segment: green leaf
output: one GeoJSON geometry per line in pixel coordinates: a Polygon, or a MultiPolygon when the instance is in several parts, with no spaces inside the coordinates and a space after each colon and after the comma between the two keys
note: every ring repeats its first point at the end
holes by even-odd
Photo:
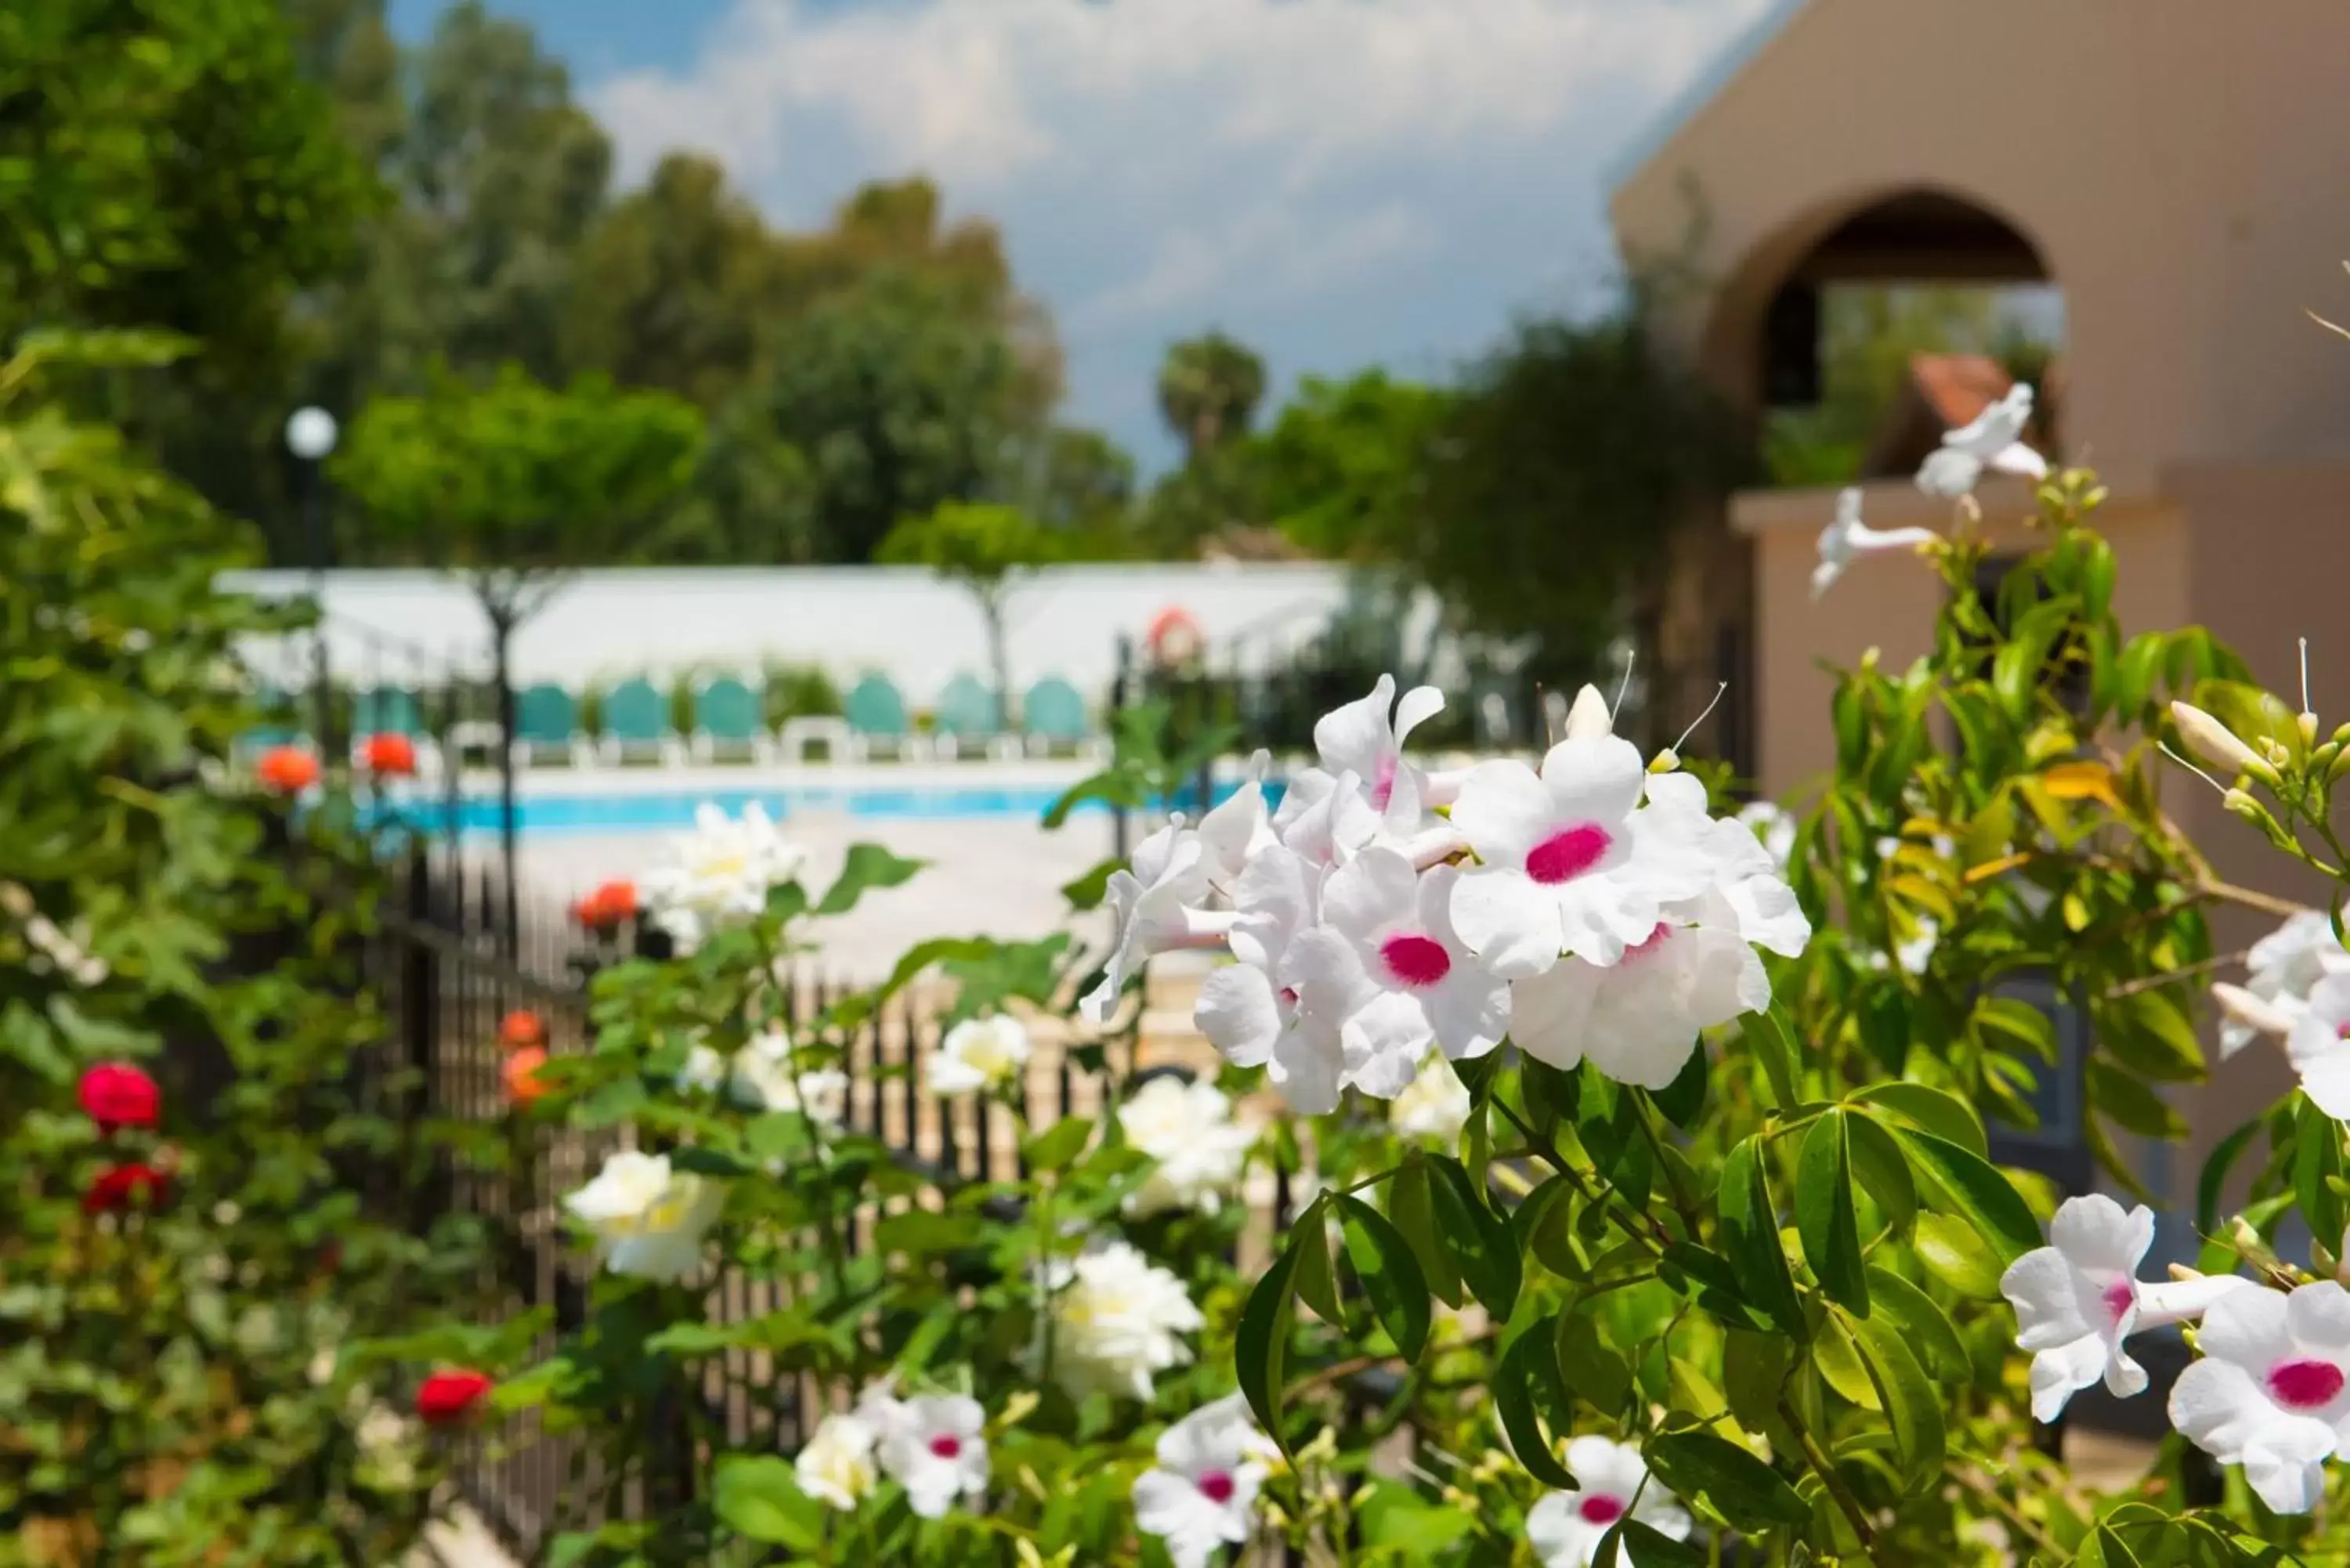
{"type": "Polygon", "coordinates": [[[1515,1237],[1509,1225],[1482,1200],[1462,1164],[1450,1157],[1435,1156],[1425,1161],[1430,1173],[1432,1208],[1440,1240],[1451,1251],[1461,1279],[1496,1320],[1505,1321],[1512,1315],[1522,1280],[1522,1267],[1515,1237]]]}
{"type": "Polygon", "coordinates": [[[1742,1296],[1797,1339],[1808,1338],[1809,1327],[1794,1290],[1792,1276],[1781,1241],[1776,1212],[1761,1164],[1759,1140],[1752,1136],[1733,1147],[1723,1162],[1718,1198],[1722,1253],[1737,1272],[1742,1296]]]}
{"type": "Polygon", "coordinates": [[[1290,1452],[1280,1417],[1286,1354],[1295,1318],[1294,1282],[1306,1237],[1326,1247],[1326,1236],[1318,1224],[1292,1233],[1289,1243],[1253,1286],[1245,1303],[1236,1335],[1235,1360],[1240,1386],[1261,1426],[1286,1456],[1290,1452]]]}
{"type": "Polygon", "coordinates": [[[1940,1481],[1945,1462],[1946,1438],[1939,1395],[1890,1317],[1845,1320],[1877,1393],[1894,1440],[1896,1456],[1913,1492],[1940,1481]]]}
{"type": "Polygon", "coordinates": [[[2086,1081],[2092,1106],[2126,1131],[2143,1137],[2166,1140],[2183,1139],[2189,1131],[2184,1118],[2142,1079],[2100,1055],[2087,1064],[2086,1081]]]}
{"type": "Polygon", "coordinates": [[[1775,1002],[1768,1012],[1746,1016],[1740,1024],[1741,1040],[1751,1044],[1752,1053],[1761,1064],[1777,1109],[1790,1112],[1802,1101],[1798,1091],[1800,1054],[1796,1050],[1792,1032],[1775,1002]]]}
{"type": "Polygon", "coordinates": [[[1554,1176],[1544,1182],[1513,1210],[1509,1220],[1518,1241],[1521,1259],[1531,1253],[1550,1272],[1566,1280],[1581,1280],[1586,1270],[1574,1242],[1574,1219],[1577,1188],[1564,1176],[1554,1176]]]}
{"type": "Polygon", "coordinates": [[[1706,1429],[1695,1428],[1662,1433],[1648,1439],[1644,1453],[1650,1469],[1662,1484],[1683,1500],[1701,1501],[1732,1528],[1757,1532],[1778,1526],[1800,1526],[1811,1520],[1810,1507],[1783,1477],[1747,1449],[1706,1429]]]}
{"type": "Polygon", "coordinates": [[[1620,1549],[1638,1568],[1704,1568],[1709,1560],[1706,1550],[1693,1541],[1672,1537],[1628,1515],[1617,1521],[1602,1544],[1620,1537],[1620,1549]]]}
{"type": "Polygon", "coordinates": [[[2055,1062],[2057,1054],[2054,1023],[2043,1011],[2014,997],[1985,996],[1977,1002],[1970,1023],[1981,1033],[2003,1034],[2022,1044],[2045,1062],[2055,1062]]]}
{"type": "Polygon", "coordinates": [[[1537,1415],[1536,1403],[1546,1401],[1564,1411],[1569,1400],[1553,1353],[1553,1336],[1538,1324],[1521,1334],[1503,1355],[1493,1375],[1492,1392],[1499,1417],[1520,1464],[1544,1485],[1565,1490],[1579,1490],[1578,1481],[1557,1457],[1554,1434],[1545,1432],[1537,1415]]]}
{"type": "Polygon", "coordinates": [[[1325,1199],[1317,1199],[1295,1222],[1292,1244],[1299,1249],[1300,1256],[1294,1286],[1298,1298],[1325,1323],[1352,1334],[1356,1329],[1338,1297],[1324,1216],[1325,1199]]]}
{"type": "Polygon", "coordinates": [[[1708,1085],[1708,1067],[1707,1052],[1700,1038],[1673,1082],[1664,1089],[1653,1093],[1650,1096],[1657,1106],[1673,1125],[1687,1131],[1693,1124],[1703,1107],[1708,1085]]]}
{"type": "Polygon", "coordinates": [[[757,1542],[783,1546],[793,1552],[813,1553],[820,1548],[825,1532],[824,1504],[800,1491],[791,1462],[773,1456],[725,1455],[718,1459],[712,1501],[719,1519],[738,1533],[757,1542]]]}
{"type": "Polygon", "coordinates": [[[1960,1381],[1970,1376],[1970,1365],[1965,1345],[1947,1314],[1923,1290],[1908,1279],[1874,1265],[1867,1270],[1874,1317],[1884,1317],[1901,1335],[1930,1376],[1944,1381],[1960,1381]]]}
{"type": "Polygon", "coordinates": [[[1869,1313],[1869,1298],[1854,1198],[1846,1111],[1831,1110],[1814,1122],[1804,1138],[1799,1156],[1795,1197],[1796,1222],[1806,1261],[1829,1298],[1864,1317],[1869,1313]]]}
{"type": "Polygon", "coordinates": [[[814,910],[817,916],[836,916],[852,909],[867,891],[900,886],[921,869],[925,862],[899,857],[880,846],[862,843],[850,846],[842,871],[814,910]]]}
{"type": "Polygon", "coordinates": [[[2102,1046],[2140,1075],[2160,1081],[2194,1081],[2203,1077],[2205,1067],[2200,1046],[2182,1003],[2166,992],[2147,989],[2107,1001],[2092,1009],[2096,1037],[2102,1046]]]}
{"type": "Polygon", "coordinates": [[[1907,1158],[1891,1134],[1872,1118],[1863,1116],[1848,1117],[1846,1127],[1849,1158],[1857,1185],[1877,1205],[1895,1234],[1907,1234],[1916,1220],[1918,1206],[1916,1189],[1907,1158]]]}
{"type": "Polygon", "coordinates": [[[1971,1109],[1952,1095],[1925,1085],[1902,1080],[1869,1085],[1852,1097],[1877,1111],[1887,1111],[1934,1136],[1957,1144],[1982,1158],[1988,1158],[1988,1143],[1981,1123],[1971,1109]]]}
{"type": "Polygon", "coordinates": [[[1388,1194],[1388,1216],[1410,1246],[1429,1288],[1438,1299],[1457,1311],[1465,1302],[1461,1275],[1450,1249],[1440,1241],[1433,1208],[1432,1183],[1425,1165],[1416,1157],[1408,1160],[1389,1179],[1388,1194]]]}
{"type": "Polygon", "coordinates": [[[1604,1342],[1594,1320],[1583,1311],[1572,1311],[1560,1315],[1556,1327],[1555,1350],[1562,1378],[1571,1392],[1612,1421],[1621,1417],[1632,1390],[1632,1372],[1622,1355],[1604,1342]]]}
{"type": "Polygon", "coordinates": [[[2339,1237],[2345,1230],[2344,1199],[2326,1179],[2342,1179],[2344,1172],[2342,1128],[2303,1094],[2293,1099],[2293,1186],[2302,1216],[2317,1238],[2339,1237]]]}
{"type": "Polygon", "coordinates": [[[1074,1115],[1063,1118],[1052,1127],[1023,1140],[1021,1153],[1034,1172],[1054,1172],[1065,1168],[1084,1150],[1097,1126],[1096,1117],[1074,1115]]]}
{"type": "Polygon", "coordinates": [[[1937,1280],[1960,1294],[1981,1300],[2000,1300],[2003,1264],[1968,1222],[1939,1213],[1921,1212],[1917,1217],[1914,1243],[1920,1262],[1937,1280]]]}
{"type": "Polygon", "coordinates": [[[2233,1165],[2265,1126],[2265,1116],[2256,1116],[2234,1129],[2218,1143],[2208,1157],[2198,1179],[2196,1218],[2197,1230],[2205,1236],[2217,1233],[2226,1182],[2233,1165]]]}
{"type": "Polygon", "coordinates": [[[965,1250],[982,1241],[978,1221],[971,1214],[951,1214],[918,1208],[881,1217],[874,1227],[874,1245],[881,1253],[900,1252],[919,1256],[965,1250]]]}
{"type": "Polygon", "coordinates": [[[1125,867],[1127,861],[1121,857],[1111,857],[1101,861],[1079,877],[1062,886],[1060,892],[1075,912],[1089,911],[1099,907],[1106,896],[1108,879],[1114,872],[1125,867]]]}
{"type": "Polygon", "coordinates": [[[1913,1166],[1940,1193],[1950,1208],[1970,1223],[2004,1266],[2043,1243],[2040,1225],[2026,1202],[2000,1171],[1970,1150],[1929,1134],[1901,1129],[1896,1134],[1911,1156],[1913,1166]]]}
{"type": "Polygon", "coordinates": [[[1343,1193],[1336,1198],[1347,1254],[1370,1299],[1373,1312],[1406,1362],[1418,1364],[1425,1348],[1431,1315],[1429,1291],[1407,1240],[1388,1220],[1364,1201],[1343,1193]]]}

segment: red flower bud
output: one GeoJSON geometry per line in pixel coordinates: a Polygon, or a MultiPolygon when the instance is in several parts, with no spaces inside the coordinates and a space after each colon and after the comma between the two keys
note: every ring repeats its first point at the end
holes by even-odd
{"type": "Polygon", "coordinates": [[[317,782],[320,771],[317,760],[309,753],[296,746],[280,745],[265,752],[255,762],[255,775],[264,786],[276,793],[290,794],[298,793],[317,782]]]}
{"type": "Polygon", "coordinates": [[[549,1059],[544,1047],[527,1046],[510,1054],[502,1070],[504,1085],[511,1101],[518,1107],[532,1104],[547,1093],[551,1085],[537,1074],[549,1059]]]}
{"type": "Polygon", "coordinates": [[[78,1081],[78,1095],[79,1105],[104,1133],[125,1127],[152,1127],[157,1122],[160,1110],[160,1091],[155,1080],[143,1070],[129,1064],[107,1063],[89,1067],[78,1081]]]}
{"type": "Polygon", "coordinates": [[[168,1195],[169,1174],[147,1164],[135,1162],[109,1167],[99,1173],[85,1194],[81,1204],[88,1213],[111,1212],[137,1207],[159,1208],[168,1195]]]}
{"type": "Polygon", "coordinates": [[[479,1372],[462,1369],[434,1373],[424,1379],[416,1395],[416,1414],[429,1425],[439,1427],[458,1424],[471,1419],[494,1386],[493,1379],[479,1372]]]}
{"type": "Polygon", "coordinates": [[[528,1009],[515,1009],[506,1013],[500,1025],[500,1042],[510,1051],[545,1044],[546,1032],[543,1021],[536,1012],[528,1009]]]}
{"type": "Polygon", "coordinates": [[[382,776],[412,776],[417,771],[417,752],[413,741],[407,735],[390,732],[378,732],[367,737],[362,745],[362,759],[369,773],[382,776]]]}

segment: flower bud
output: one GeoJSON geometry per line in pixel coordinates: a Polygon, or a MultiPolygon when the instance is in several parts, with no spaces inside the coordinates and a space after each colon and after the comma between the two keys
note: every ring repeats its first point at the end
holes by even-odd
{"type": "Polygon", "coordinates": [[[1612,733],[1612,717],[1604,698],[1595,685],[1586,684],[1580,689],[1565,722],[1563,738],[1568,740],[1604,738],[1612,733]]]}
{"type": "Polygon", "coordinates": [[[2264,738],[2262,742],[2261,749],[2267,761],[2273,766],[2281,768],[2290,763],[2292,754],[2289,749],[2272,738],[2264,738]]]}
{"type": "Polygon", "coordinates": [[[2319,721],[2314,712],[2304,711],[2297,716],[2297,724],[2304,748],[2315,745],[2319,721]]]}
{"type": "Polygon", "coordinates": [[[2170,705],[2171,716],[2181,735],[2191,750],[2212,764],[2230,773],[2268,772],[2268,766],[2251,748],[2211,714],[2186,701],[2173,701],[2170,705]]]}
{"type": "Polygon", "coordinates": [[[1648,764],[1647,771],[1651,774],[1660,774],[1672,773],[1679,768],[1680,760],[1674,749],[1669,747],[1661,750],[1648,764]]]}

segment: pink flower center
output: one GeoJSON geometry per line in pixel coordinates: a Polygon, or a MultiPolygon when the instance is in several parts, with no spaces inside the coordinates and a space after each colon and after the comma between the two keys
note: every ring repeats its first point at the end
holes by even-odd
{"type": "Polygon", "coordinates": [[[2131,1281],[2125,1279],[2116,1281],[2106,1288],[2101,1299],[2114,1323],[2118,1324],[2136,1303],[2137,1299],[2135,1286],[2131,1281]]]}
{"type": "Polygon", "coordinates": [[[2310,1409],[2326,1405],[2341,1393],[2345,1382],[2344,1371],[2331,1361],[2305,1359],[2282,1363],[2272,1367],[2268,1376],[2269,1389],[2279,1403],[2294,1409],[2310,1409]]]}
{"type": "Polygon", "coordinates": [[[1390,937],[1381,947],[1381,958],[1396,981],[1407,987],[1427,987],[1441,981],[1448,974],[1452,962],[1442,944],[1424,935],[1401,934],[1390,937]]]}
{"type": "Polygon", "coordinates": [[[1595,1493],[1584,1495],[1578,1505],[1578,1512],[1585,1521],[1595,1525],[1604,1526],[1611,1524],[1623,1515],[1624,1510],[1622,1501],[1611,1496],[1595,1493]]]}
{"type": "Polygon", "coordinates": [[[1649,956],[1658,951],[1670,936],[1673,929],[1669,923],[1659,922],[1653,929],[1649,935],[1640,942],[1627,947],[1625,956],[1627,960],[1649,956]]]}
{"type": "Polygon", "coordinates": [[[2337,1038],[2350,1040],[2350,1021],[2346,1021],[2337,1026],[2337,1038]]]}
{"type": "Polygon", "coordinates": [[[1526,873],[1535,883],[1547,886],[1563,883],[1588,872],[1606,854],[1613,842],[1608,833],[1596,823],[1584,823],[1561,830],[1535,846],[1526,857],[1526,873]]]}
{"type": "Polygon", "coordinates": [[[1371,785],[1370,797],[1373,805],[1384,812],[1390,803],[1399,763],[1399,758],[1390,756],[1380,760],[1371,785]]]}
{"type": "Polygon", "coordinates": [[[1197,1490],[1211,1502],[1221,1505],[1229,1502],[1236,1493],[1235,1482],[1230,1474],[1222,1470],[1211,1470],[1201,1475],[1197,1481],[1197,1490]]]}
{"type": "Polygon", "coordinates": [[[933,1455],[944,1460],[952,1460],[958,1458],[962,1449],[962,1440],[952,1434],[941,1434],[932,1438],[928,1446],[933,1455]]]}

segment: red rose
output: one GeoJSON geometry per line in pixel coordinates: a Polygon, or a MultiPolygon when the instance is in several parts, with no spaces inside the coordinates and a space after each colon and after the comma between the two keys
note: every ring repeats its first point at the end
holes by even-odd
{"type": "Polygon", "coordinates": [[[380,776],[412,776],[417,771],[417,752],[413,742],[408,735],[380,732],[366,737],[362,746],[362,758],[367,770],[380,776]]]}
{"type": "Polygon", "coordinates": [[[462,1370],[437,1372],[424,1378],[416,1396],[416,1414],[429,1425],[439,1427],[459,1424],[471,1418],[494,1386],[493,1380],[479,1371],[462,1370]]]}
{"type": "Polygon", "coordinates": [[[255,762],[255,774],[260,782],[273,792],[289,794],[298,793],[317,782],[319,775],[318,761],[309,753],[296,746],[280,745],[265,752],[255,762]]]}
{"type": "Polygon", "coordinates": [[[538,1076],[538,1071],[549,1060],[544,1047],[527,1046],[509,1054],[503,1070],[504,1082],[510,1099],[516,1106],[527,1106],[547,1093],[550,1087],[546,1081],[538,1076]]]}
{"type": "Polygon", "coordinates": [[[95,1179],[81,1200],[86,1213],[118,1211],[135,1207],[158,1208],[167,1195],[170,1178],[166,1173],[151,1166],[136,1162],[109,1167],[95,1179]]]}
{"type": "Polygon", "coordinates": [[[528,1009],[516,1009],[506,1013],[500,1025],[500,1041],[509,1051],[544,1044],[546,1038],[544,1023],[536,1012],[528,1009]]]}
{"type": "Polygon", "coordinates": [[[584,928],[601,934],[608,934],[636,915],[638,908],[637,893],[631,881],[615,878],[601,885],[575,902],[572,908],[573,918],[584,928]]]}
{"type": "Polygon", "coordinates": [[[125,1127],[151,1127],[156,1125],[160,1110],[160,1090],[154,1079],[136,1065],[110,1062],[88,1068],[79,1081],[78,1094],[81,1107],[104,1133],[125,1127]]]}

